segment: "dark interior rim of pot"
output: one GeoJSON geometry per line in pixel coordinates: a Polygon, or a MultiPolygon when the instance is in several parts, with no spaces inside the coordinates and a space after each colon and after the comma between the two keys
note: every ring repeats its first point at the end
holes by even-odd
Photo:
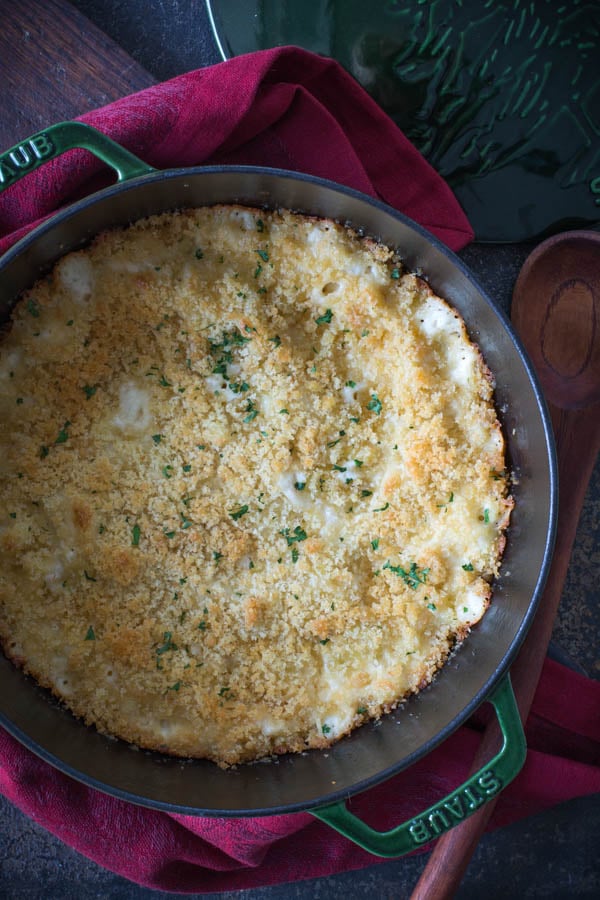
{"type": "Polygon", "coordinates": [[[368,723],[326,751],[311,751],[224,770],[207,761],[185,761],[138,750],[121,741],[108,738],[83,725],[5,659],[0,657],[0,722],[34,752],[74,778],[117,797],[154,808],[199,815],[249,816],[296,812],[342,799],[383,781],[426,755],[469,717],[507,671],[532,621],[546,578],[554,541],[557,496],[556,468],[551,425],[538,382],[521,345],[504,314],[479,287],[460,260],[429,232],[384,204],[348,188],[305,175],[251,167],[212,167],[160,172],[107,188],[61,211],[9,250],[0,262],[0,300],[7,308],[15,297],[65,253],[83,245],[104,228],[126,224],[141,217],[176,208],[222,202],[289,208],[361,226],[360,230],[402,249],[408,269],[423,272],[435,290],[458,309],[496,377],[496,394],[515,482],[516,505],[500,578],[496,582],[492,604],[485,617],[428,688],[377,723],[368,723]]]}

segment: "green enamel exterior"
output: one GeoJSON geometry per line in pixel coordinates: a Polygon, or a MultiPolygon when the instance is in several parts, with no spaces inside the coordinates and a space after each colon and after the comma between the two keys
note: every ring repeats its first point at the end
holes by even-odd
{"type": "Polygon", "coordinates": [[[120,183],[135,177],[153,172],[154,168],[150,166],[102,133],[84,123],[67,121],[56,124],[45,129],[11,148],[0,156],[0,193],[48,161],[57,157],[69,150],[79,148],[88,150],[114,170],[120,183]]]}
{"type": "Polygon", "coordinates": [[[274,46],[295,45],[337,60],[388,114],[456,194],[480,241],[527,241],[571,228],[600,227],[597,180],[600,176],[600,5],[586,0],[374,0],[308,0],[207,0],[218,48],[224,58],[274,46]]]}
{"type": "Polygon", "coordinates": [[[312,814],[370,853],[383,857],[398,857],[415,850],[453,828],[494,797],[515,778],[523,766],[526,755],[525,737],[509,675],[507,674],[487,699],[494,707],[503,737],[502,747],[491,760],[453,792],[431,806],[418,816],[386,832],[380,832],[367,825],[348,810],[343,801],[311,810],[312,814]]]}

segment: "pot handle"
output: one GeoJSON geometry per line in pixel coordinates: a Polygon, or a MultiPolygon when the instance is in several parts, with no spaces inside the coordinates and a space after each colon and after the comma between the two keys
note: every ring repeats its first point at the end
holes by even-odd
{"type": "Polygon", "coordinates": [[[71,149],[79,148],[88,150],[105,163],[116,171],[118,183],[156,170],[98,130],[82,122],[67,121],[55,124],[32,136],[0,155],[0,193],[13,184],[48,161],[71,149]]]}
{"type": "Polygon", "coordinates": [[[507,674],[487,699],[494,707],[503,737],[503,744],[497,755],[463,783],[460,787],[416,817],[386,832],[380,832],[367,825],[348,810],[343,801],[309,810],[312,814],[372,854],[383,857],[398,857],[415,850],[453,828],[502,790],[521,771],[526,755],[525,737],[509,674],[507,674]]]}

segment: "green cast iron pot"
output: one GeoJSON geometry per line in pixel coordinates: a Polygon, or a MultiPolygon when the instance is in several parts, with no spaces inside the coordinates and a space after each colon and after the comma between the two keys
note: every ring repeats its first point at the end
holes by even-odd
{"type": "Polygon", "coordinates": [[[377,723],[367,723],[327,751],[312,751],[224,770],[205,760],[184,761],[138,750],[88,728],[0,655],[0,723],[38,755],[74,778],[117,797],[149,807],[198,816],[258,816],[308,811],[377,856],[398,856],[415,849],[458,823],[511,782],[524,763],[526,747],[508,671],[535,613],[549,566],[556,522],[557,478],[551,426],[534,372],[507,319],[477,285],[459,259],[421,227],[380,202],[333,183],[289,172],[253,167],[211,167],[156,171],[88,125],[63,122],[29,139],[0,156],[0,191],[52,158],[75,146],[89,149],[117,172],[117,182],[57,213],[16,244],[0,259],[0,318],[5,320],[15,299],[64,254],[87,243],[101,230],[176,208],[232,202],[257,206],[282,207],[346,222],[400,250],[409,269],[422,271],[434,290],[457,307],[496,378],[496,397],[502,420],[514,483],[515,508],[509,530],[503,565],[488,612],[429,687],[377,723]],[[422,758],[460,726],[485,700],[493,704],[504,738],[498,754],[462,786],[413,819],[383,833],[370,828],[347,809],[347,799],[387,779],[422,758]]]}

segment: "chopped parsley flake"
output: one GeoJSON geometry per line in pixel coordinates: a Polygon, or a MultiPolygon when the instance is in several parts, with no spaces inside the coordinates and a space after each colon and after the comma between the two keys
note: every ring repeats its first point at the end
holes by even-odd
{"type": "Polygon", "coordinates": [[[325,645],[329,643],[330,642],[330,638],[326,638],[319,641],[320,644],[325,645]]]}
{"type": "Polygon", "coordinates": [[[96,638],[94,630],[92,626],[90,626],[87,631],[84,640],[87,641],[94,641],[96,638]]]}
{"type": "Polygon", "coordinates": [[[179,691],[182,685],[182,681],[178,681],[172,685],[167,687],[168,692],[170,690],[177,692],[179,691]]]}
{"type": "Polygon", "coordinates": [[[201,248],[197,248],[195,251],[195,257],[198,259],[202,259],[204,255],[202,250],[201,248]]]}
{"type": "Polygon", "coordinates": [[[86,395],[86,398],[89,399],[95,394],[97,390],[97,386],[84,385],[83,390],[86,395]]]}
{"type": "Polygon", "coordinates": [[[300,491],[304,490],[305,486],[306,486],[306,482],[296,482],[295,481],[294,486],[296,490],[300,491]]]}
{"type": "Polygon", "coordinates": [[[63,443],[67,441],[69,437],[67,430],[71,424],[71,421],[66,421],[61,428],[55,441],[55,444],[63,443]]]}
{"type": "Polygon", "coordinates": [[[132,529],[132,546],[138,547],[141,533],[140,525],[135,524],[132,529]]]}
{"type": "Polygon", "coordinates": [[[262,272],[263,268],[261,264],[258,264],[254,272],[254,278],[258,278],[259,276],[262,272]]]}
{"type": "Polygon", "coordinates": [[[322,727],[322,733],[325,735],[330,733],[331,731],[331,727],[326,724],[323,724],[322,727]]]}
{"type": "Polygon", "coordinates": [[[490,521],[489,509],[485,508],[487,509],[484,509],[483,518],[484,523],[488,524],[490,521]]]}
{"type": "Polygon", "coordinates": [[[295,563],[298,561],[299,556],[299,552],[297,548],[292,546],[291,553],[292,562],[295,563]]]}
{"type": "Polygon", "coordinates": [[[230,691],[231,690],[229,686],[224,686],[219,690],[218,695],[220,697],[226,697],[226,696],[230,691]]]}
{"type": "Polygon", "coordinates": [[[433,602],[429,602],[427,605],[427,608],[432,611],[436,611],[437,607],[436,606],[433,602]]]}
{"type": "Polygon", "coordinates": [[[399,565],[394,566],[387,560],[382,569],[388,569],[393,572],[399,577],[411,588],[415,590],[421,585],[426,583],[429,568],[424,568],[419,571],[417,564],[413,562],[408,570],[399,565]]]}
{"type": "Polygon", "coordinates": [[[390,502],[386,502],[386,503],[383,507],[374,509],[374,512],[384,511],[388,509],[390,504],[388,503],[390,502]]]}
{"type": "Polygon", "coordinates": [[[163,436],[162,434],[155,434],[151,436],[153,441],[156,445],[160,444],[161,440],[162,440],[163,436]]]}
{"type": "Polygon", "coordinates": [[[223,558],[223,554],[218,551],[213,551],[213,560],[218,564],[219,561],[223,558]]]}
{"type": "Polygon", "coordinates": [[[281,344],[281,338],[277,335],[273,337],[268,339],[271,342],[277,347],[281,344]]]}
{"type": "Polygon", "coordinates": [[[394,280],[398,280],[400,277],[400,269],[398,268],[393,268],[391,272],[391,278],[394,280]]]}
{"type": "Polygon", "coordinates": [[[464,571],[471,572],[474,570],[472,563],[466,563],[461,566],[464,571]]]}
{"type": "Polygon", "coordinates": [[[333,318],[333,314],[332,310],[328,308],[324,314],[320,316],[315,319],[316,324],[320,325],[323,324],[329,324],[333,318]]]}
{"type": "Polygon", "coordinates": [[[165,465],[162,469],[162,473],[165,478],[171,478],[172,476],[173,466],[171,465],[165,465]]]}
{"type": "Polygon", "coordinates": [[[246,411],[247,415],[244,417],[243,422],[245,423],[249,423],[253,421],[260,412],[255,408],[255,403],[251,400],[247,401],[246,411]]]}
{"type": "Polygon", "coordinates": [[[264,262],[268,262],[269,260],[269,255],[267,251],[265,250],[258,250],[256,251],[259,256],[264,262]]]}
{"type": "Polygon", "coordinates": [[[186,473],[189,473],[191,470],[191,464],[186,464],[182,467],[182,471],[186,473]]]}
{"type": "Polygon", "coordinates": [[[280,415],[281,414],[289,414],[289,412],[287,408],[283,408],[279,410],[280,415]]]}
{"type": "Polygon", "coordinates": [[[247,513],[249,508],[247,504],[244,504],[234,511],[229,513],[232,519],[237,520],[247,513]]]}
{"type": "Polygon", "coordinates": [[[263,220],[259,218],[256,222],[256,227],[258,232],[264,232],[265,228],[263,220]]]}
{"type": "Polygon", "coordinates": [[[289,547],[294,543],[303,541],[307,539],[307,534],[301,526],[296,526],[292,535],[291,536],[289,527],[279,532],[286,538],[286,540],[289,547]]]}
{"type": "Polygon", "coordinates": [[[371,541],[371,545],[373,549],[373,550],[377,550],[379,546],[380,540],[381,539],[377,538],[371,541]]]}
{"type": "Polygon", "coordinates": [[[32,299],[30,299],[27,304],[27,310],[32,317],[38,318],[40,314],[39,307],[36,301],[32,299]]]}
{"type": "Polygon", "coordinates": [[[382,408],[382,404],[376,394],[372,394],[370,402],[367,405],[367,409],[372,411],[379,415],[380,415],[382,408]]]}
{"type": "Polygon", "coordinates": [[[175,531],[169,531],[165,529],[163,529],[163,530],[164,535],[169,539],[171,539],[176,536],[175,535],[175,531]]]}
{"type": "MultiPolygon", "coordinates": [[[[163,644],[158,647],[155,651],[157,658],[161,657],[164,653],[177,650],[177,645],[173,642],[172,637],[172,633],[169,631],[165,631],[163,634],[163,644]]],[[[161,661],[157,659],[157,664],[161,661]]]]}
{"type": "Polygon", "coordinates": [[[347,382],[346,380],[345,386],[352,388],[353,388],[357,385],[356,384],[353,380],[348,380],[347,382]]]}
{"type": "Polygon", "coordinates": [[[363,461],[358,459],[354,459],[354,464],[358,467],[362,467],[363,465],[363,461]]]}
{"type": "Polygon", "coordinates": [[[372,495],[372,491],[371,491],[367,489],[362,489],[361,492],[361,496],[363,497],[367,497],[372,495]]]}
{"type": "Polygon", "coordinates": [[[355,712],[359,715],[364,715],[368,712],[367,708],[363,706],[359,706],[355,712]]]}

